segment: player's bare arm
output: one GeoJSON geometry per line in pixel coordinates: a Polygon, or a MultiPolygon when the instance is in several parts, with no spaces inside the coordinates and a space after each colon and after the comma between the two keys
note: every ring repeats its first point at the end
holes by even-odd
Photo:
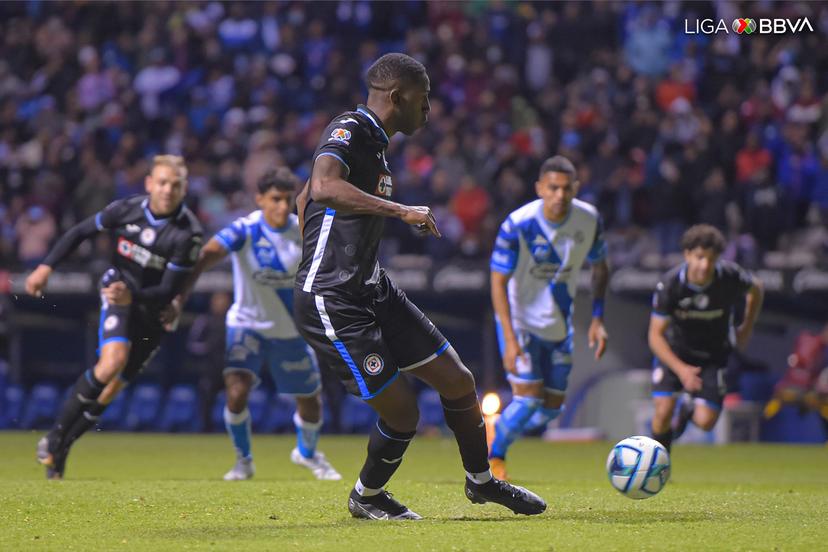
{"type": "Polygon", "coordinates": [[[301,190],[296,197],[296,205],[299,229],[300,235],[303,235],[304,223],[304,213],[309,197],[309,187],[310,181],[308,180],[303,186],[301,190]]]}
{"type": "Polygon", "coordinates": [[[44,260],[27,278],[25,284],[26,292],[35,297],[40,297],[47,284],[54,267],[70,255],[82,242],[98,233],[98,228],[95,221],[95,217],[90,217],[69,229],[57,242],[44,260]]]}
{"type": "Polygon", "coordinates": [[[700,390],[702,386],[702,381],[700,377],[701,368],[687,364],[677,357],[668,343],[665,334],[670,322],[669,318],[657,316],[651,316],[648,334],[648,342],[651,350],[661,363],[677,375],[686,390],[692,392],[700,390]]]}
{"type": "Polygon", "coordinates": [[[436,237],[441,237],[434,216],[429,207],[423,206],[408,206],[386,200],[364,192],[344,179],[344,166],[337,160],[329,156],[321,156],[316,159],[310,181],[309,192],[310,198],[319,203],[348,214],[371,215],[398,218],[410,225],[423,227],[436,237]]]}
{"type": "Polygon", "coordinates": [[[507,288],[508,282],[511,276],[497,271],[491,271],[491,295],[493,307],[500,322],[503,333],[505,348],[503,359],[502,359],[504,370],[509,373],[516,374],[516,359],[524,354],[517,339],[512,322],[511,311],[508,297],[507,288]]]}
{"type": "Polygon", "coordinates": [[[161,322],[167,326],[172,326],[175,321],[180,316],[183,306],[187,301],[192,292],[198,279],[202,273],[211,269],[223,260],[228,254],[227,250],[214,238],[211,238],[200,251],[198,260],[188,276],[181,291],[161,313],[161,322]]]}
{"type": "Polygon", "coordinates": [[[595,349],[594,359],[599,360],[605,352],[608,339],[608,335],[603,323],[603,305],[610,274],[608,263],[605,258],[593,264],[592,268],[591,283],[593,302],[593,314],[588,332],[588,339],[589,347],[595,349]]]}
{"type": "Polygon", "coordinates": [[[762,306],[764,295],[764,287],[762,281],[754,277],[752,285],[745,296],[745,307],[743,323],[736,329],[736,344],[738,349],[744,350],[752,334],[753,328],[762,306]]]}

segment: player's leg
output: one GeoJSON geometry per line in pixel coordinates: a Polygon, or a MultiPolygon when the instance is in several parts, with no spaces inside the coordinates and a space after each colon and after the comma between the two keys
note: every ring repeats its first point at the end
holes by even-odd
{"type": "Polygon", "coordinates": [[[59,472],[56,468],[65,463],[65,459],[60,458],[65,442],[67,434],[76,422],[80,421],[88,409],[94,406],[104,387],[120,373],[126,364],[130,352],[129,323],[130,307],[126,305],[122,306],[109,305],[103,301],[99,326],[99,359],[95,366],[79,376],[66,400],[63,404],[54,425],[45,437],[38,442],[37,451],[37,460],[47,468],[47,478],[62,478],[62,468],[59,472]]]}
{"type": "Polygon", "coordinates": [[[133,318],[130,322],[130,342],[132,343],[126,363],[122,370],[107,384],[96,400],[86,406],[82,414],[66,433],[62,448],[58,455],[59,461],[64,465],[72,446],[82,435],[96,426],[100,421],[101,416],[112,401],[136,378],[157,352],[161,337],[161,330],[159,326],[141,324],[137,318],[133,318]]]}
{"type": "Polygon", "coordinates": [[[383,273],[374,301],[374,310],[382,330],[383,340],[388,346],[401,371],[405,371],[427,383],[440,394],[446,423],[454,434],[466,475],[465,492],[468,499],[476,503],[495,502],[506,506],[515,512],[529,515],[540,513],[546,509],[545,502],[531,492],[493,477],[489,466],[485,424],[478,399],[474,377],[445,338],[429,319],[383,273]]]}
{"type": "Polygon", "coordinates": [[[503,410],[495,424],[495,434],[490,444],[489,459],[493,475],[499,479],[508,479],[505,461],[508,449],[511,445],[526,429],[530,421],[536,414],[540,408],[543,400],[543,381],[537,381],[520,383],[516,381],[511,381],[513,396],[511,401],[503,410]]]}
{"type": "Polygon", "coordinates": [[[692,406],[687,415],[694,424],[706,432],[712,430],[716,423],[720,414],[726,392],[725,368],[711,367],[704,367],[701,374],[702,382],[702,388],[690,402],[692,406]]]}
{"type": "Polygon", "coordinates": [[[671,422],[676,402],[677,393],[683,389],[678,377],[669,369],[660,365],[657,359],[654,359],[653,364],[652,378],[653,388],[652,392],[654,411],[651,426],[653,438],[661,443],[669,453],[673,440],[673,434],[671,422]]]}
{"type": "Polygon", "coordinates": [[[403,455],[415,433],[419,417],[415,395],[399,376],[397,365],[382,338],[382,334],[377,324],[370,299],[363,302],[328,296],[322,296],[296,291],[294,295],[294,312],[297,329],[322,362],[338,375],[348,392],[363,399],[380,415],[370,435],[366,460],[348,500],[349,511],[354,517],[377,520],[406,519],[421,519],[418,515],[394,499],[383,487],[400,465],[403,455]]]}
{"type": "MultiPolygon", "coordinates": [[[[543,394],[543,378],[540,364],[541,356],[537,350],[537,343],[531,342],[528,334],[520,333],[518,338],[524,351],[524,356],[516,359],[516,374],[506,374],[512,389],[513,397],[511,402],[505,406],[495,425],[495,433],[489,448],[489,461],[494,476],[499,479],[508,479],[505,460],[509,446],[520,436],[541,405],[543,394]]],[[[498,320],[496,327],[499,347],[502,355],[504,346],[501,327],[498,320]]]]}
{"type": "Polygon", "coordinates": [[[291,452],[291,461],[310,470],[318,480],[340,480],[341,476],[333,467],[322,452],[316,449],[323,423],[321,393],[322,388],[321,377],[316,357],[311,348],[301,338],[280,340],[274,339],[266,341],[267,356],[271,376],[281,394],[291,395],[295,397],[297,407],[293,417],[297,438],[297,445],[291,452]]]}
{"type": "Polygon", "coordinates": [[[534,431],[546,428],[547,424],[559,416],[562,412],[568,386],[568,380],[572,367],[572,337],[570,334],[565,340],[550,345],[551,357],[544,354],[542,358],[550,360],[550,367],[543,366],[544,384],[543,404],[533,415],[525,427],[523,431],[534,431]]]}
{"type": "Polygon", "coordinates": [[[226,403],[223,414],[226,429],[236,453],[236,461],[232,469],[223,476],[225,480],[242,480],[251,478],[255,472],[252,453],[252,421],[248,405],[248,399],[251,389],[259,384],[259,372],[265,360],[263,348],[266,342],[259,334],[245,328],[228,327],[226,331],[225,362],[224,377],[226,396],[226,403]]]}

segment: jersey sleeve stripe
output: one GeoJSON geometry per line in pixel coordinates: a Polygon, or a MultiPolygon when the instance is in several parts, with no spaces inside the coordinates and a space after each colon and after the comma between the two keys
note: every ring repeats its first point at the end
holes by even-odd
{"type": "Polygon", "coordinates": [[[229,252],[233,251],[232,245],[229,242],[221,233],[214,234],[214,239],[223,247],[229,252]]]}
{"type": "Polygon", "coordinates": [[[346,177],[349,175],[351,170],[347,162],[339,155],[335,153],[331,152],[327,152],[323,151],[317,155],[317,159],[323,156],[331,156],[335,158],[341,162],[345,167],[347,171],[346,177]]]}
{"type": "Polygon", "coordinates": [[[102,223],[102,214],[103,213],[99,212],[95,215],[95,224],[98,231],[103,231],[104,227],[102,223]]]}
{"type": "Polygon", "coordinates": [[[334,209],[327,208],[321,226],[320,231],[311,265],[309,270],[303,287],[303,291],[310,292],[312,288],[315,277],[321,264],[336,212],[334,209]]]}
{"type": "Polygon", "coordinates": [[[168,262],[166,266],[167,269],[174,271],[188,271],[192,270],[193,267],[187,267],[181,266],[171,262],[168,262]]]}

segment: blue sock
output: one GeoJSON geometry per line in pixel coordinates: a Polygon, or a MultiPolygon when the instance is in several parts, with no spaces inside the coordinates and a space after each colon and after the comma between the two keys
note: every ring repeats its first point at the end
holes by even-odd
{"type": "Polygon", "coordinates": [[[224,417],[225,425],[238,455],[244,458],[252,458],[251,449],[251,422],[250,411],[246,407],[240,414],[232,413],[226,406],[224,412],[224,417]]]}
{"type": "Polygon", "coordinates": [[[493,440],[489,458],[505,458],[508,447],[520,436],[525,425],[542,403],[540,399],[518,396],[514,396],[512,401],[505,409],[495,424],[495,436],[493,440]]]}
{"type": "Polygon", "coordinates": [[[311,458],[314,456],[321,429],[323,422],[321,418],[318,422],[309,422],[302,419],[297,411],[293,416],[293,421],[296,429],[297,437],[297,448],[304,458],[311,458]]]}
{"type": "Polygon", "coordinates": [[[557,418],[563,410],[563,407],[555,409],[551,408],[539,408],[533,415],[524,427],[524,432],[532,432],[546,427],[549,422],[557,418]]]}

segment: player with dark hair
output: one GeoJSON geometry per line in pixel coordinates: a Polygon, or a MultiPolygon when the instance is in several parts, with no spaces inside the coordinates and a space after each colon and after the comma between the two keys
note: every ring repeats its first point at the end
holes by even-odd
{"type": "Polygon", "coordinates": [[[234,303],[227,312],[224,378],[227,396],[224,417],[226,427],[236,451],[237,459],[233,468],[223,476],[225,480],[242,480],[252,478],[255,472],[251,447],[251,417],[247,404],[250,390],[259,383],[262,366],[266,364],[279,393],[295,396],[297,408],[293,418],[297,436],[297,445],[291,453],[291,461],[309,469],[318,480],[338,480],[342,477],[316,448],[323,420],[320,395],[321,381],[315,355],[297,332],[292,316],[293,282],[302,251],[297,218],[292,212],[300,181],[288,168],[267,171],[257,182],[256,203],[259,209],[227,226],[206,243],[181,298],[176,299],[174,306],[178,311],[200,275],[230,255],[233,263],[234,303]]]}
{"type": "Polygon", "coordinates": [[[576,198],[578,184],[575,166],[564,156],[554,156],[543,163],[535,188],[539,198],[512,212],[502,224],[493,249],[491,264],[491,292],[503,365],[513,392],[513,400],[504,409],[496,424],[490,452],[490,463],[495,477],[507,479],[505,459],[509,447],[523,432],[544,427],[561,413],[572,364],[574,298],[581,266],[587,261],[592,265],[593,310],[588,335],[589,347],[595,347],[595,359],[600,359],[606,348],[607,336],[603,323],[604,299],[609,277],[601,219],[595,207],[576,198]]]}
{"type": "Polygon", "coordinates": [[[735,263],[718,260],[725,246],[724,237],[715,227],[702,224],[688,228],[681,241],[685,262],[669,271],[656,286],[648,336],[649,346],[655,356],[653,370],[653,397],[655,410],[652,422],[653,437],[670,450],[672,441],[681,435],[690,421],[704,430],[711,430],[718,419],[726,390],[724,376],[727,361],[732,348],[731,333],[735,328],[735,346],[743,350],[749,340],[763,300],[763,284],[735,263]],[[743,300],[745,304],[741,324],[733,329],[734,312],[743,300]],[[683,390],[691,399],[681,402],[675,422],[671,424],[677,398],[683,390]]]}
{"type": "Polygon", "coordinates": [[[108,405],[121,390],[136,377],[158,348],[163,331],[161,313],[181,289],[198,256],[202,239],[202,229],[196,217],[183,203],[187,188],[187,169],[181,156],[161,155],[154,158],[151,171],[144,181],[147,194],[113,202],[103,210],[72,228],[59,240],[43,262],[26,279],[26,292],[35,296],[41,295],[54,268],[85,240],[102,231],[108,232],[116,241],[111,268],[106,271],[101,282],[101,311],[99,331],[99,361],[79,377],[49,433],[38,442],[37,460],[45,466],[50,479],[62,479],[69,449],[75,440],[95,425],[108,405]]]}
{"type": "Polygon", "coordinates": [[[298,329],[323,362],[337,372],[349,391],[367,402],[380,416],[369,438],[367,458],[347,504],[352,516],[369,519],[421,519],[383,489],[400,464],[417,427],[419,415],[415,393],[400,373],[406,371],[439,391],[447,424],[454,433],[466,473],[465,494],[473,503],[497,502],[521,514],[539,514],[547,505],[535,494],[492,477],[487,458],[486,435],[473,377],[443,335],[378,266],[377,255],[386,217],[396,217],[425,233],[440,237],[432,211],[427,206],[407,206],[391,201],[393,180],[385,155],[390,137],[399,131],[409,136],[426,123],[429,111],[430,82],[423,64],[404,54],[387,54],[376,61],[367,72],[368,101],[355,110],[338,115],[325,130],[315,153],[311,178],[297,200],[303,236],[303,255],[294,286],[295,317],[298,329]]]}

